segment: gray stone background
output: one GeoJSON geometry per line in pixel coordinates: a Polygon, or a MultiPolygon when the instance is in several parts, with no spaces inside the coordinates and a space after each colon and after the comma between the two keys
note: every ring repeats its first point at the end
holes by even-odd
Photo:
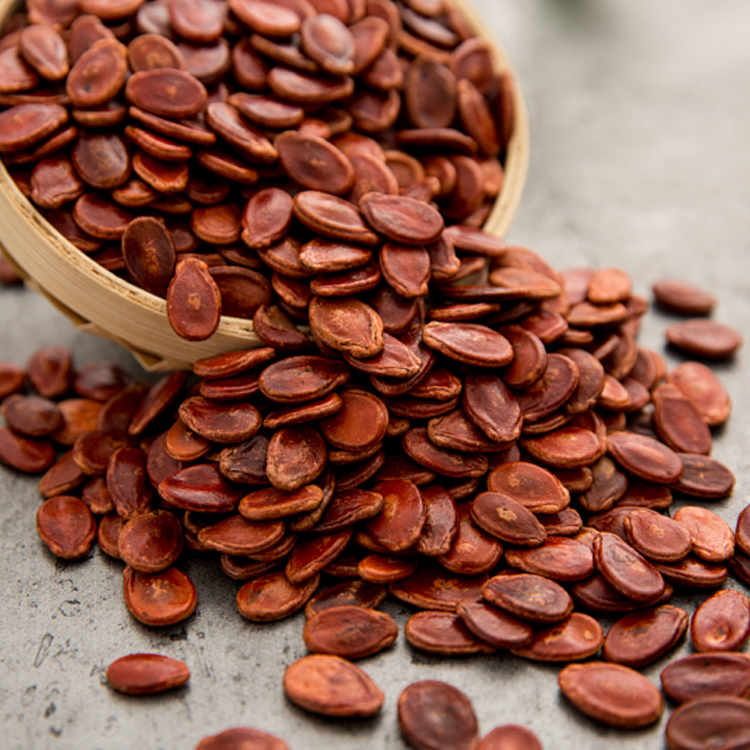
{"type": "MultiPolygon", "coordinates": [[[[531,113],[532,157],[525,195],[508,240],[534,248],[557,267],[620,265],[632,275],[637,292],[649,295],[651,282],[666,274],[699,283],[722,295],[715,317],[738,327],[750,341],[750,4],[742,0],[601,0],[477,0],[476,5],[506,48],[516,68],[531,113]]],[[[121,565],[98,552],[83,563],[56,562],[35,536],[34,515],[39,503],[35,480],[0,469],[0,747],[74,749],[125,748],[190,750],[202,736],[236,725],[251,725],[280,735],[295,749],[405,748],[396,724],[396,701],[401,690],[413,680],[444,679],[465,690],[474,702],[483,734],[501,723],[518,722],[535,729],[547,749],[662,748],[665,718],[647,731],[621,732],[602,728],[571,709],[558,692],[556,666],[534,665],[506,655],[448,660],[418,654],[400,637],[393,649],[361,663],[388,696],[382,713],[372,720],[335,722],[308,715],[285,700],[280,681],[285,666],[306,653],[301,640],[302,616],[262,627],[245,622],[234,609],[237,584],[222,576],[217,562],[190,560],[185,566],[199,588],[199,607],[194,617],[174,628],[149,629],[131,619],[121,599],[121,565]],[[103,670],[114,657],[136,651],[156,651],[186,660],[193,673],[189,686],[160,697],[141,699],[116,695],[103,684],[103,670]]],[[[60,343],[71,347],[78,364],[111,357],[138,375],[134,360],[111,344],[77,333],[43,298],[26,290],[0,290],[0,358],[23,363],[41,344],[60,343]]],[[[716,436],[714,455],[734,469],[738,479],[733,497],[713,507],[732,524],[747,501],[750,409],[745,351],[717,369],[735,401],[730,424],[716,436]]],[[[652,311],[639,338],[646,345],[661,349],[670,316],[652,311]]],[[[644,671],[655,682],[669,659],[663,659],[644,671]]],[[[692,611],[701,597],[676,597],[676,603],[692,611]]],[[[409,612],[396,604],[386,607],[403,624],[409,612]]],[[[672,656],[690,651],[684,644],[672,656]]]]}

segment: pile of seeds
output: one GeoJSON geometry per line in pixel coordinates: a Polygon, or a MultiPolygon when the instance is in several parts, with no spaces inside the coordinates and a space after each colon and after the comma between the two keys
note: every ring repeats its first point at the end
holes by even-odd
{"type": "Polygon", "coordinates": [[[221,314],[250,319],[260,306],[276,303],[296,321],[306,323],[311,297],[365,296],[374,309],[414,305],[427,294],[427,281],[450,284],[482,267],[486,248],[442,234],[443,218],[477,228],[485,222],[504,181],[503,162],[515,113],[509,73],[495,71],[491,45],[475,37],[457,11],[441,0],[327,0],[158,0],[109,3],[96,0],[61,5],[37,0],[10,20],[0,44],[0,155],[21,190],[64,237],[110,270],[167,301],[168,319],[180,337],[203,341],[214,333],[221,314]],[[373,196],[404,196],[397,209],[373,196]]]}
{"type": "MultiPolygon", "coordinates": [[[[687,632],[689,614],[667,603],[675,588],[717,589],[731,570],[741,581],[750,582],[750,512],[742,511],[735,531],[706,505],[731,493],[735,476],[710,456],[713,428],[728,420],[732,402],[711,369],[688,360],[668,374],[662,356],[637,344],[635,334],[648,302],[632,293],[627,276],[614,269],[555,272],[531,250],[509,246],[491,263],[495,277],[510,272],[525,280],[511,303],[490,302],[497,286],[464,286],[472,301],[445,306],[462,314],[408,317],[401,330],[381,331],[356,299],[349,299],[347,317],[316,303],[310,314],[315,346],[277,310],[260,308],[258,332],[266,347],[223,354],[196,362],[194,385],[186,372],[169,374],[151,386],[132,382],[121,369],[105,362],[74,369],[68,352],[53,346],[37,351],[24,369],[5,362],[0,369],[1,408],[8,426],[0,429],[0,460],[21,471],[43,472],[37,526],[41,539],[57,555],[70,560],[88,555],[95,536],[104,553],[124,560],[124,600],[133,616],[147,625],[173,625],[193,613],[198,596],[190,579],[175,566],[184,547],[220,556],[223,571],[240,582],[236,607],[250,621],[275,620],[306,609],[305,643],[313,654],[289,668],[284,683],[290,698],[309,710],[331,715],[362,715],[378,711],[383,694],[352,661],[376,653],[394,642],[398,628],[388,615],[374,611],[387,593],[419,609],[406,624],[405,635],[414,648],[447,656],[505,649],[531,660],[566,663],[601,655],[607,660],[569,666],[559,674],[562,691],[577,707],[600,721],[625,728],[651,724],[663,711],[662,695],[636,670],[667,653],[687,632]],[[624,615],[606,635],[595,616],[624,615]],[[378,339],[385,345],[378,355],[362,358],[361,351],[378,339]],[[669,517],[673,494],[693,500],[669,517]],[[25,395],[27,380],[39,395],[25,395]]],[[[676,701],[747,690],[750,659],[735,654],[750,634],[750,601],[738,591],[720,591],[700,605],[689,624],[693,647],[707,657],[686,657],[665,670],[665,692],[676,701]]],[[[690,706],[675,714],[674,722],[695,722],[690,706]]]]}

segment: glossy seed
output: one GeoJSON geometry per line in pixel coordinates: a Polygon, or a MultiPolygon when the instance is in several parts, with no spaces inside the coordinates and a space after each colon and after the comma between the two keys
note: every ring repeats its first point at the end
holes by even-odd
{"type": "Polygon", "coordinates": [[[711,320],[698,318],[674,324],[667,329],[667,339],[669,343],[678,348],[691,354],[709,359],[722,359],[730,356],[742,345],[742,337],[735,329],[727,325],[711,320]]]}
{"type": "Polygon", "coordinates": [[[669,605],[663,605],[656,608],[638,611],[627,615],[612,626],[608,632],[603,645],[603,656],[607,660],[635,668],[640,668],[655,661],[676,645],[686,633],[690,616],[682,609],[669,605]]]}
{"type": "Polygon", "coordinates": [[[674,516],[674,520],[686,528],[690,534],[692,541],[692,553],[697,557],[710,563],[723,562],[731,557],[735,549],[734,533],[728,525],[721,517],[709,510],[701,507],[688,505],[680,508],[674,516]]]}
{"type": "Polygon", "coordinates": [[[418,750],[474,750],[479,744],[479,726],[470,700],[462,691],[442,681],[425,680],[410,685],[400,693],[398,704],[398,718],[401,731],[407,743],[418,750]]]}
{"type": "Polygon", "coordinates": [[[660,573],[634,549],[614,534],[603,532],[594,540],[594,554],[598,568],[610,584],[626,597],[635,601],[650,602],[657,598],[664,590],[664,581],[660,573]]]}
{"type": "Polygon", "coordinates": [[[714,748],[740,749],[747,744],[747,738],[750,733],[750,704],[745,700],[732,697],[717,696],[698,700],[682,706],[675,711],[670,718],[665,731],[666,739],[670,750],[707,750],[714,748]]]}
{"type": "Polygon", "coordinates": [[[483,588],[483,597],[491,603],[512,615],[531,622],[552,623],[561,621],[569,615],[573,607],[573,601],[561,586],[545,578],[528,574],[516,574],[518,575],[496,576],[488,581],[483,588]]]}
{"type": "Polygon", "coordinates": [[[190,672],[187,666],[182,662],[163,655],[162,654],[133,654],[121,657],[108,665],[106,672],[106,679],[110,686],[119,692],[134,695],[156,694],[181,686],[189,680],[190,672]]]}
{"type": "Polygon", "coordinates": [[[646,480],[662,484],[667,484],[677,481],[683,474],[684,468],[678,456],[668,447],[651,438],[631,433],[615,432],[608,436],[609,451],[615,460],[627,470],[646,480]]]}
{"type": "Polygon", "coordinates": [[[584,665],[569,665],[560,672],[558,682],[563,693],[574,706],[592,718],[605,724],[625,729],[636,729],[653,723],[661,716],[664,706],[661,693],[645,676],[625,666],[600,662],[592,662],[584,665]]]}
{"type": "Polygon", "coordinates": [[[453,575],[439,568],[425,568],[417,572],[408,579],[391,585],[388,590],[398,599],[420,608],[427,609],[454,612],[457,604],[463,601],[477,601],[481,599],[483,586],[487,580],[486,575],[464,576],[453,575]]]}
{"type": "Polygon", "coordinates": [[[527,646],[513,648],[512,653],[535,661],[550,662],[566,662],[583,660],[598,653],[604,639],[602,628],[597,621],[588,615],[575,612],[560,623],[545,629],[536,631],[531,642],[527,646]]]}
{"type": "Polygon", "coordinates": [[[152,626],[164,626],[173,625],[189,617],[194,611],[197,605],[197,592],[193,583],[185,574],[173,567],[154,574],[140,573],[126,566],[123,574],[125,603],[133,616],[142,623],[152,626]]]}
{"type": "Polygon", "coordinates": [[[36,516],[36,527],[42,542],[58,557],[68,560],[80,559],[88,554],[96,534],[96,524],[88,507],[78,498],[61,495],[47,500],[40,506],[36,516]]]}
{"type": "Polygon", "coordinates": [[[367,674],[353,664],[337,656],[320,654],[306,657],[295,662],[286,669],[283,681],[285,693],[290,700],[306,710],[327,716],[346,717],[360,717],[371,716],[380,710],[384,697],[383,693],[367,674]]]}
{"type": "Polygon", "coordinates": [[[723,590],[715,594],[700,605],[693,615],[691,623],[691,639],[694,649],[699,652],[722,651],[736,651],[742,648],[750,635],[750,600],[741,592],[734,590],[723,590]]]}
{"type": "Polygon", "coordinates": [[[662,688],[666,696],[677,703],[686,703],[694,700],[723,695],[745,698],[750,690],[750,658],[746,653],[719,652],[715,653],[692,654],[673,661],[661,673],[662,688]]]}
{"type": "Polygon", "coordinates": [[[306,622],[303,632],[303,639],[308,649],[314,653],[323,653],[336,655],[346,659],[355,660],[374,654],[390,646],[396,639],[398,631],[395,621],[387,614],[356,606],[336,606],[324,610],[313,616],[306,622]]]}
{"type": "Polygon", "coordinates": [[[303,608],[317,588],[320,579],[316,576],[298,585],[291,584],[282,571],[265,575],[248,582],[238,591],[236,600],[238,610],[242,616],[252,621],[263,622],[282,619],[303,608]]]}

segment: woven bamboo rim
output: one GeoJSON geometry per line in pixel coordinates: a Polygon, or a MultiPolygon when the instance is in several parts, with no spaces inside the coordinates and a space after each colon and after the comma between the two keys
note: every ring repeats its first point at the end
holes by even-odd
{"type": "MultiPolygon", "coordinates": [[[[112,340],[127,348],[147,371],[162,372],[178,369],[190,369],[195,360],[228,351],[262,345],[249,320],[223,316],[214,335],[204,342],[189,342],[177,336],[168,324],[165,301],[132,285],[106,270],[63,238],[42,216],[17,187],[4,166],[0,162],[0,247],[30,287],[44,294],[54,306],[66,315],[77,329],[112,340]]],[[[528,167],[530,142],[528,116],[520,87],[505,52],[468,0],[452,0],[476,35],[488,41],[494,50],[496,69],[510,71],[513,81],[516,107],[511,140],[507,148],[504,184],[485,225],[486,230],[500,237],[505,235],[513,219],[522,195],[528,167]]],[[[18,5],[18,0],[0,0],[0,28],[18,5]]]]}

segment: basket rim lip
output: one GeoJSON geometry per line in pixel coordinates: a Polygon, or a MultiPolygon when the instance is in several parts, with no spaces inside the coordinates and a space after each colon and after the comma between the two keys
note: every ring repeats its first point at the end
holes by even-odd
{"type": "MultiPolygon", "coordinates": [[[[489,44],[496,71],[510,73],[514,96],[514,120],[510,139],[506,149],[505,182],[483,227],[492,234],[504,236],[518,209],[528,173],[530,142],[530,128],[525,101],[515,72],[503,47],[469,0],[451,0],[475,34],[489,44]]],[[[146,312],[160,316],[166,320],[166,300],[138,287],[103,267],[59,233],[17,186],[4,163],[0,158],[0,188],[11,191],[13,202],[24,217],[30,229],[58,255],[70,255],[77,272],[89,274],[113,300],[113,305],[120,301],[135,304],[146,312]]],[[[248,346],[257,343],[247,339],[249,333],[254,338],[251,320],[222,314],[217,331],[231,337],[242,337],[248,346]]],[[[32,277],[38,288],[57,302],[57,306],[80,320],[87,321],[75,307],[75,290],[71,290],[71,298],[61,299],[46,290],[42,284],[32,277]]],[[[105,330],[99,329],[123,345],[149,357],[168,359],[164,354],[149,351],[146,344],[127,341],[105,330]]],[[[0,26],[19,4],[21,0],[0,0],[0,26]]],[[[23,262],[3,244],[3,248],[13,261],[26,274],[23,262]]]]}

